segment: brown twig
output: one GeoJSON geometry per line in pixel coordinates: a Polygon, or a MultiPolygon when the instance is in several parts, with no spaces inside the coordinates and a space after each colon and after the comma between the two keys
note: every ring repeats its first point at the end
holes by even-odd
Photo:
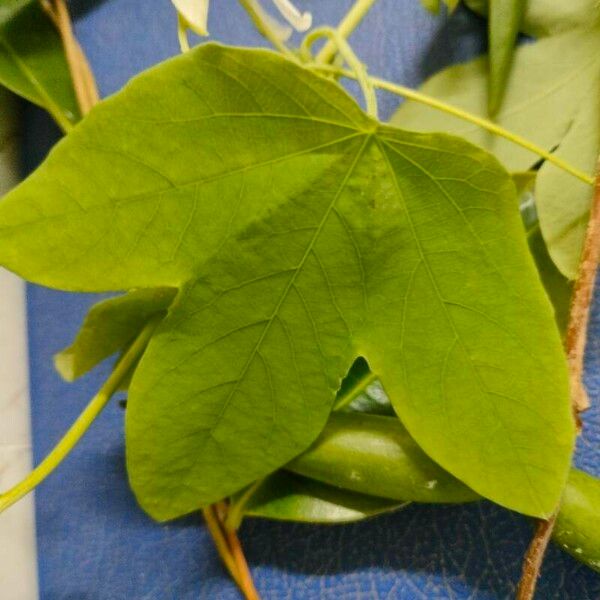
{"type": "Polygon", "coordinates": [[[575,284],[570,311],[570,315],[566,338],[566,348],[570,374],[570,379],[573,408],[578,419],[579,413],[589,408],[589,400],[583,384],[583,374],[584,356],[589,318],[592,301],[595,278],[600,256],[600,166],[599,166],[587,230],[579,266],[578,277],[575,284]]]}
{"type": "Polygon", "coordinates": [[[525,556],[524,560],[522,573],[517,592],[517,600],[528,600],[533,598],[545,553],[553,531],[556,519],[556,514],[546,521],[541,519],[537,521],[535,533],[525,556]]]}
{"type": "Polygon", "coordinates": [[[227,514],[227,505],[223,502],[219,502],[203,510],[204,517],[220,557],[246,600],[261,600],[256,589],[240,542],[235,530],[229,529],[225,526],[227,514]]]}
{"type": "MultiPolygon", "coordinates": [[[[571,303],[565,346],[568,361],[571,399],[574,417],[579,428],[581,424],[579,414],[589,407],[589,400],[583,382],[584,357],[590,312],[597,269],[600,258],[600,163],[599,163],[588,225],[571,303]]],[[[534,596],[544,556],[555,525],[556,513],[550,519],[537,521],[535,533],[525,556],[522,574],[517,593],[517,600],[531,600],[534,596]]]]}
{"type": "Polygon", "coordinates": [[[235,583],[241,588],[241,582],[235,562],[231,550],[224,534],[222,526],[213,506],[210,506],[202,511],[208,529],[220,557],[235,583]]]}
{"type": "Polygon", "coordinates": [[[71,20],[65,0],[40,0],[41,6],[52,21],[60,34],[71,76],[76,97],[82,116],[86,115],[99,100],[99,96],[94,76],[84,53],[74,35],[71,20]]]}

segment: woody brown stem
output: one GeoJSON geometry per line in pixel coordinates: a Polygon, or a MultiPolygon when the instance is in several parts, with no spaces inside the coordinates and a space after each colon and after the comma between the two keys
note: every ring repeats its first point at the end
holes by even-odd
{"type": "Polygon", "coordinates": [[[99,100],[99,96],[94,76],[84,53],[74,35],[71,20],[65,0],[40,0],[42,7],[54,24],[61,38],[75,93],[82,117],[86,115],[99,100]]]}
{"type": "Polygon", "coordinates": [[[229,529],[225,526],[228,508],[224,502],[220,502],[202,510],[206,523],[219,555],[231,576],[244,596],[245,600],[261,600],[256,589],[239,539],[235,530],[229,529]]]}
{"type": "MultiPolygon", "coordinates": [[[[581,425],[579,414],[589,407],[589,400],[583,382],[584,358],[590,312],[593,296],[594,284],[600,256],[600,165],[599,163],[590,214],[577,276],[572,297],[565,347],[568,361],[572,410],[579,429],[581,425]]],[[[537,521],[535,533],[524,559],[522,574],[517,593],[517,600],[531,600],[534,596],[537,583],[546,549],[554,528],[557,512],[550,519],[537,521]]]]}
{"type": "Polygon", "coordinates": [[[576,416],[589,407],[589,400],[583,384],[583,376],[584,358],[590,310],[592,302],[594,285],[600,254],[600,175],[596,179],[595,187],[585,239],[579,266],[578,276],[575,283],[566,338],[566,348],[569,365],[573,408],[576,416]]]}
{"type": "Polygon", "coordinates": [[[246,600],[261,600],[256,589],[239,539],[235,530],[226,527],[226,523],[228,508],[224,502],[220,502],[215,505],[215,510],[219,518],[233,558],[239,579],[238,585],[246,600]]]}

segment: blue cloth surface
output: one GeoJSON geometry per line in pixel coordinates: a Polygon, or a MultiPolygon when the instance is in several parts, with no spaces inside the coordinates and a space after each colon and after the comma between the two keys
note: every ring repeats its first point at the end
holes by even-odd
{"type": "MultiPolygon", "coordinates": [[[[260,593],[264,599],[497,599],[511,597],[519,576],[521,559],[532,532],[529,523],[520,516],[487,503],[461,507],[412,506],[401,512],[358,524],[329,527],[247,521],[240,532],[260,593]]],[[[155,524],[138,508],[129,489],[124,468],[123,411],[113,401],[62,467],[37,490],[36,501],[41,600],[183,600],[200,598],[237,599],[239,594],[224,572],[199,516],[164,525],[155,524]]],[[[379,0],[351,41],[371,72],[411,86],[446,64],[469,57],[484,48],[484,25],[464,10],[449,20],[428,15],[416,0],[379,0]]],[[[28,286],[28,303],[35,462],[39,462],[67,429],[108,374],[107,363],[76,384],[65,385],[53,370],[52,355],[70,342],[94,296],[69,294],[28,286]]],[[[116,92],[134,74],[178,52],[174,15],[169,0],[82,0],[73,2],[77,34],[89,56],[103,96],[116,92]]],[[[539,599],[600,599],[600,577],[553,547],[549,551],[539,589],[539,599]]],[[[577,464],[600,476],[600,304],[596,303],[587,360],[587,382],[596,407],[586,415],[586,426],[578,446],[577,464]]],[[[209,24],[213,40],[246,45],[264,44],[234,0],[213,0],[209,24]]],[[[30,107],[26,109],[25,169],[34,168],[58,135],[45,116],[30,107]]],[[[297,0],[297,5],[314,12],[317,23],[335,24],[350,5],[350,1],[297,0]]],[[[398,103],[397,97],[381,96],[381,116],[386,119],[398,103]]]]}

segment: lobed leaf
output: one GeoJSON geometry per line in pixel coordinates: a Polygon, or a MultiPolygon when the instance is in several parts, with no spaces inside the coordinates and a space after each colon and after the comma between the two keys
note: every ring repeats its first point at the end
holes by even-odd
{"type": "Polygon", "coordinates": [[[75,123],[80,115],[68,66],[64,54],[62,43],[56,29],[44,12],[37,0],[6,0],[0,4],[0,83],[19,95],[49,111],[59,124],[65,121],[75,123]]]}
{"type": "Polygon", "coordinates": [[[53,150],[44,164],[0,205],[0,263],[39,283],[71,290],[102,291],[155,286],[180,287],[178,299],[152,339],[131,383],[126,425],[128,467],[131,484],[142,506],[157,520],[172,518],[228,496],[280,467],[305,450],[324,428],[342,378],[358,356],[364,357],[394,402],[393,406],[418,444],[437,462],[482,495],[527,514],[546,516],[554,510],[566,478],[574,438],[564,357],[550,307],[529,256],[511,178],[492,156],[451,135],[410,133],[371,121],[338,85],[269,51],[233,49],[209,44],[150,70],[98,107],[53,150]]]}

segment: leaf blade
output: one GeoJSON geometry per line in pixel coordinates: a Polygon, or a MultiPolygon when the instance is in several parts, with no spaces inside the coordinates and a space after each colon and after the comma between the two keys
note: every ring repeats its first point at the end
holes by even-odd
{"type": "Polygon", "coordinates": [[[131,382],[126,427],[128,468],[131,483],[142,506],[159,521],[175,517],[220,499],[275,470],[305,449],[322,430],[343,377],[357,356],[363,356],[391,395],[401,399],[395,407],[420,445],[438,462],[481,493],[515,510],[543,517],[555,506],[566,477],[573,437],[566,383],[566,368],[552,314],[527,249],[511,176],[487,153],[449,135],[412,133],[374,123],[336,84],[268,51],[237,50],[209,44],[153,69],[93,111],[53,152],[42,168],[0,204],[0,262],[36,281],[66,289],[109,290],[159,285],[181,288],[178,300],[157,330],[131,382]],[[499,410],[508,425],[520,428],[513,443],[495,430],[495,420],[481,408],[499,410]],[[496,395],[477,384],[475,361],[488,359],[496,369],[481,376],[496,395]],[[439,407],[462,423],[485,423],[485,431],[449,427],[439,407]],[[503,396],[508,381],[516,381],[516,411],[503,396]],[[542,440],[546,451],[517,447],[524,438],[542,440]],[[534,342],[548,351],[539,360],[522,350],[534,342]],[[532,341],[520,339],[525,328],[533,329],[532,341]],[[460,354],[449,352],[459,334],[460,354]],[[430,386],[431,377],[445,385],[430,386]]]}
{"type": "Polygon", "coordinates": [[[19,95],[47,110],[59,124],[74,123],[81,117],[74,91],[70,74],[59,35],[37,1],[27,0],[19,0],[9,7],[0,8],[0,83],[19,95]]]}
{"type": "MultiPolygon", "coordinates": [[[[580,107],[586,101],[590,83],[598,78],[598,64],[599,36],[593,31],[572,32],[519,47],[515,53],[513,67],[508,81],[503,106],[494,121],[508,130],[519,134],[549,151],[560,143],[580,107]]],[[[493,153],[509,171],[526,171],[539,160],[538,156],[505,140],[454,117],[412,101],[405,101],[391,119],[393,125],[419,131],[443,131],[461,136],[493,153]]],[[[419,90],[482,117],[487,117],[487,64],[485,56],[472,61],[445,69],[428,80],[419,90]]]]}

